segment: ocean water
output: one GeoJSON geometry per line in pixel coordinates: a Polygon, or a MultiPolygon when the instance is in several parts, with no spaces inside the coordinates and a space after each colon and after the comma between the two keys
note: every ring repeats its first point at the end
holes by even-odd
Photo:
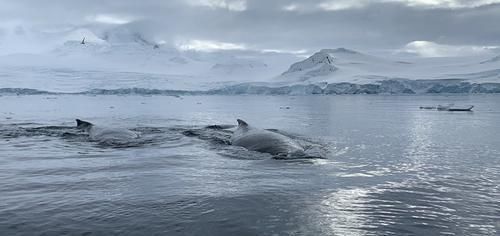
{"type": "Polygon", "coordinates": [[[428,96],[190,96],[183,97],[152,96],[25,95],[21,96],[0,96],[0,235],[500,235],[500,95],[428,96]],[[206,125],[223,124],[234,125],[239,117],[254,126],[272,129],[319,148],[323,158],[290,160],[277,160],[268,155],[229,145],[230,130],[206,129],[206,125]],[[127,128],[141,133],[142,139],[127,146],[105,145],[89,141],[87,136],[74,128],[76,117],[99,125],[127,128]],[[475,105],[474,112],[450,112],[419,109],[419,106],[447,104],[475,105]]]}

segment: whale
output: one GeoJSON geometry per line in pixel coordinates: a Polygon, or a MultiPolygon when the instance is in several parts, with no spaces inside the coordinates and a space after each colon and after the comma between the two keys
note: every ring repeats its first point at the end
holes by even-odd
{"type": "Polygon", "coordinates": [[[237,119],[238,125],[237,129],[233,133],[230,139],[231,144],[235,146],[240,146],[252,151],[271,154],[276,158],[296,158],[305,157],[305,149],[298,142],[291,138],[282,134],[268,130],[256,128],[250,125],[246,122],[240,119],[237,119]]]}
{"type": "Polygon", "coordinates": [[[130,130],[121,128],[110,128],[97,126],[87,121],[79,120],[81,119],[76,119],[77,124],[77,128],[84,131],[88,134],[91,141],[95,141],[105,143],[118,144],[122,143],[126,143],[132,140],[140,138],[139,134],[130,130]]]}

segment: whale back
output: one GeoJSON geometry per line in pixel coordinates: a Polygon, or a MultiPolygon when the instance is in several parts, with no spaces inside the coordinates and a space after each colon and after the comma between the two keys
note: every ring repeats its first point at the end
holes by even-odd
{"type": "Polygon", "coordinates": [[[303,147],[291,138],[281,134],[274,132],[266,130],[255,128],[251,126],[246,122],[242,120],[238,119],[238,127],[231,137],[231,141],[232,145],[244,147],[249,150],[267,153],[277,156],[286,156],[290,154],[295,153],[301,152],[304,150],[303,147]]]}
{"type": "Polygon", "coordinates": [[[101,141],[122,142],[126,142],[135,139],[139,138],[139,134],[127,129],[117,128],[110,128],[94,127],[90,130],[89,135],[92,140],[101,141]]]}
{"type": "Polygon", "coordinates": [[[126,143],[132,140],[139,138],[140,136],[139,134],[127,129],[119,128],[109,128],[105,127],[97,126],[89,122],[78,119],[76,119],[77,124],[77,128],[83,130],[89,134],[90,140],[95,141],[112,144],[119,144],[126,143]]]}

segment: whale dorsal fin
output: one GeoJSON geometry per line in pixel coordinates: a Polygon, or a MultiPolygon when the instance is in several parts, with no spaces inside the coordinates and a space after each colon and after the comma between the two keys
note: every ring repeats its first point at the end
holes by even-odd
{"type": "Polygon", "coordinates": [[[81,129],[85,129],[88,128],[93,125],[92,123],[78,119],[76,119],[77,124],[77,128],[81,129]]]}
{"type": "Polygon", "coordinates": [[[248,127],[248,123],[240,119],[237,119],[238,125],[240,127],[248,127]]]}

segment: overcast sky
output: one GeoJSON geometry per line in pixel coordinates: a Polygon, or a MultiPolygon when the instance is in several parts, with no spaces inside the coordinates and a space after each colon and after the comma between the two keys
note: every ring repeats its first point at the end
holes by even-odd
{"type": "Polygon", "coordinates": [[[500,45],[500,0],[316,0],[120,0],[0,0],[0,38],[5,38],[20,31],[60,32],[81,28],[100,30],[116,27],[127,27],[142,34],[150,40],[163,41],[182,48],[193,49],[208,47],[215,49],[243,49],[297,51],[313,51],[323,48],[345,47],[368,51],[385,50],[404,50],[430,56],[434,54],[473,53],[491,49],[500,45]]]}

